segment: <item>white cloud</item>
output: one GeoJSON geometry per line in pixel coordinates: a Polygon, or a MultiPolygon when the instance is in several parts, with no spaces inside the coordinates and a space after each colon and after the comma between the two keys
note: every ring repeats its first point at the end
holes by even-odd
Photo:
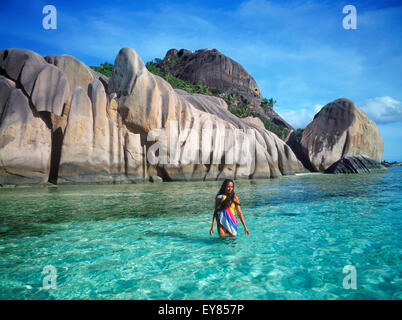
{"type": "Polygon", "coordinates": [[[298,128],[305,128],[313,119],[316,114],[321,110],[324,105],[323,104],[319,104],[303,103],[300,109],[296,110],[276,108],[276,112],[286,121],[291,124],[293,128],[297,129],[298,128]]]}
{"type": "Polygon", "coordinates": [[[367,114],[369,118],[377,123],[389,123],[398,122],[402,121],[402,102],[393,98],[389,96],[378,97],[369,99],[365,101],[361,107],[362,110],[367,114]]]}
{"type": "Polygon", "coordinates": [[[314,109],[316,108],[314,107],[312,108],[302,108],[298,110],[292,110],[288,109],[282,110],[277,109],[278,114],[295,129],[300,128],[304,128],[313,120],[314,116],[316,113],[314,109]]]}

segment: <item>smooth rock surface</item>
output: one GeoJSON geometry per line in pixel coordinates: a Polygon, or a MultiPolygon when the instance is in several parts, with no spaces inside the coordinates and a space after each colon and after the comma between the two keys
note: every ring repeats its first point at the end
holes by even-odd
{"type": "Polygon", "coordinates": [[[34,114],[30,106],[27,98],[24,94],[21,89],[13,89],[10,94],[3,112],[2,119],[0,126],[0,184],[31,184],[46,183],[49,177],[51,148],[51,129],[46,124],[44,120],[38,114],[34,114]]]}
{"type": "Polygon", "coordinates": [[[91,100],[81,87],[76,87],[73,93],[70,110],[64,135],[61,153],[61,157],[58,175],[58,183],[79,182],[89,182],[92,180],[90,167],[92,166],[93,134],[93,117],[91,100]]]}
{"type": "Polygon", "coordinates": [[[70,95],[70,89],[67,78],[61,70],[54,66],[47,64],[41,70],[37,76],[31,97],[37,111],[46,111],[61,116],[62,114],[64,105],[69,101],[70,95]]]}
{"type": "Polygon", "coordinates": [[[45,56],[45,60],[49,63],[54,65],[63,71],[68,80],[70,86],[71,94],[79,85],[87,94],[89,85],[95,78],[89,67],[76,58],[72,56],[68,55],[63,55],[57,56],[53,55],[45,56]]]}
{"type": "Polygon", "coordinates": [[[106,95],[103,86],[97,78],[89,85],[89,97],[81,87],[76,87],[73,94],[71,105],[66,127],[62,146],[60,164],[57,183],[61,184],[82,183],[114,183],[124,181],[124,158],[122,128],[112,121],[106,115],[106,95]]]}

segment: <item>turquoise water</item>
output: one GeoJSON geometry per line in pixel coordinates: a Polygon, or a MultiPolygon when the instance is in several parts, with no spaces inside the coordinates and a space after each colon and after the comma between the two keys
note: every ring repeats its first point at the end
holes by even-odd
{"type": "Polygon", "coordinates": [[[401,256],[402,168],[393,168],[383,173],[352,175],[329,175],[317,174],[284,177],[268,180],[235,180],[235,190],[239,196],[246,222],[251,234],[247,237],[239,220],[239,233],[237,237],[220,239],[216,231],[213,237],[209,235],[215,196],[222,182],[173,182],[158,184],[41,187],[0,189],[0,299],[402,299],[401,256]],[[346,276],[342,271],[345,265],[354,265],[357,277],[356,289],[345,289],[342,282],[346,276]],[[57,276],[54,289],[45,289],[43,281],[48,275],[42,273],[44,266],[54,266],[57,276]]]}

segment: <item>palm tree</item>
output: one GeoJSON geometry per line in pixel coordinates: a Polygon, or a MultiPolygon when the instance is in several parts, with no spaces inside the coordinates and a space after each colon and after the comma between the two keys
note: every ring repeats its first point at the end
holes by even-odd
{"type": "Polygon", "coordinates": [[[275,104],[276,104],[276,100],[273,99],[273,98],[269,98],[271,99],[268,99],[268,106],[272,109],[273,109],[275,104]]]}

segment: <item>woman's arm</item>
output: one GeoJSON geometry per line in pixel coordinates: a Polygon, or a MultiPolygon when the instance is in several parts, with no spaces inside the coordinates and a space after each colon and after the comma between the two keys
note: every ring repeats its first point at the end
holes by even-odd
{"type": "Polygon", "coordinates": [[[218,206],[221,200],[222,199],[216,199],[215,209],[214,212],[212,222],[212,226],[210,230],[210,235],[212,236],[214,232],[214,228],[217,218],[217,214],[218,206]]]}
{"type": "Polygon", "coordinates": [[[245,223],[244,217],[240,207],[240,202],[238,197],[235,193],[234,197],[234,201],[236,210],[240,220],[244,226],[245,232],[247,235],[250,234],[250,233],[245,223]]]}

